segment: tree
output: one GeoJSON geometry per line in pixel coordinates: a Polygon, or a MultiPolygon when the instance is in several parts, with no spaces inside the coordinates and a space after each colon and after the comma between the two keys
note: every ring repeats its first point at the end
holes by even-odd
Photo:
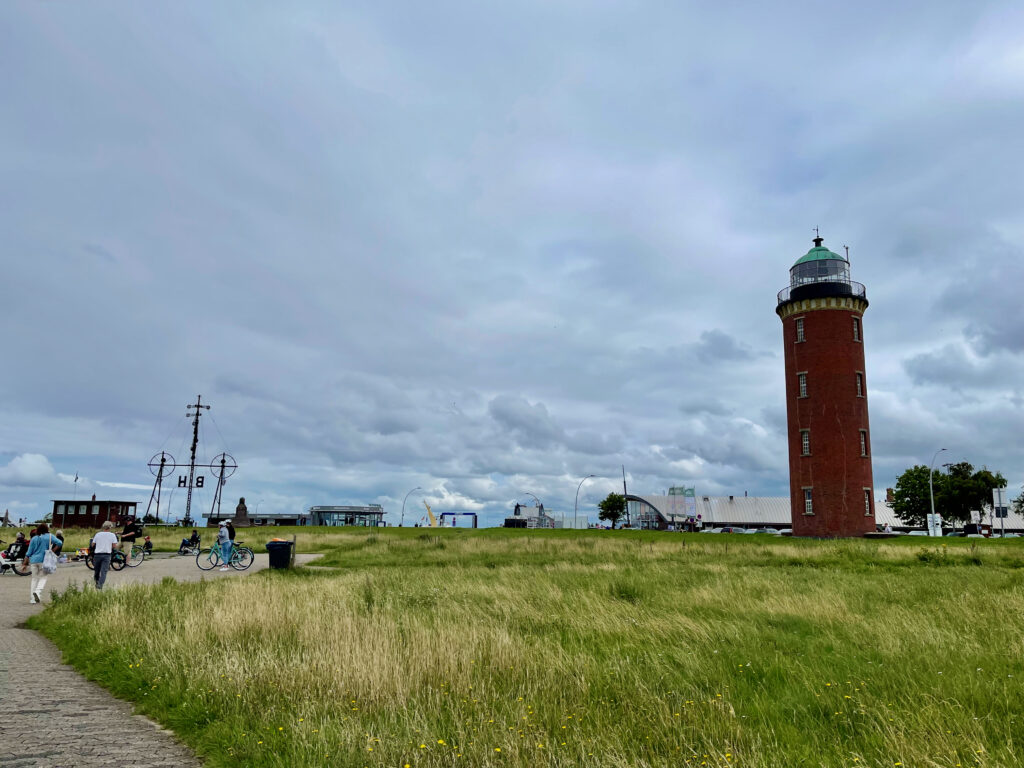
{"type": "Polygon", "coordinates": [[[1024,487],[1022,487],[1022,491],[1020,495],[1013,501],[1013,511],[1017,514],[1024,515],[1024,487]]]}
{"type": "Polygon", "coordinates": [[[599,510],[598,518],[602,520],[608,521],[614,529],[618,521],[624,516],[626,508],[626,501],[624,496],[616,493],[609,493],[607,497],[598,504],[599,510]]]}
{"type": "Polygon", "coordinates": [[[930,511],[929,482],[928,484],[929,468],[923,465],[916,465],[904,471],[898,478],[893,491],[893,499],[892,506],[895,516],[908,525],[923,527],[926,522],[926,516],[930,511]]]}
{"type": "MultiPolygon", "coordinates": [[[[986,468],[976,471],[969,462],[965,461],[949,465],[946,475],[935,469],[932,474],[932,484],[934,493],[935,511],[941,515],[944,521],[959,523],[971,522],[973,512],[982,510],[991,503],[992,489],[1006,487],[1006,481],[1000,472],[993,473],[986,468]]],[[[928,481],[929,467],[917,465],[899,475],[894,492],[893,511],[900,520],[909,525],[924,527],[926,523],[926,516],[931,510],[928,481]]]]}

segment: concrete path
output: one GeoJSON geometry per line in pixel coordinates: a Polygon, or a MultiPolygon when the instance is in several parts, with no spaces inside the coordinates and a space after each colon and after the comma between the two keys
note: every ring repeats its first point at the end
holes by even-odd
{"type": "MultiPolygon", "coordinates": [[[[61,662],[60,651],[42,636],[22,627],[25,620],[46,606],[29,604],[30,578],[9,573],[0,575],[0,766],[7,768],[87,768],[110,766],[199,768],[200,761],[170,733],[143,716],[133,715],[131,705],[114,697],[61,662]]],[[[132,583],[155,583],[170,575],[179,581],[241,577],[267,567],[267,554],[257,554],[253,566],[246,572],[199,571],[193,558],[158,555],[137,567],[110,573],[105,587],[117,589],[132,583]]],[[[46,591],[63,589],[72,582],[91,586],[93,573],[80,563],[62,564],[47,583],[46,591]]],[[[316,555],[297,555],[297,565],[310,561],[316,555]]]]}

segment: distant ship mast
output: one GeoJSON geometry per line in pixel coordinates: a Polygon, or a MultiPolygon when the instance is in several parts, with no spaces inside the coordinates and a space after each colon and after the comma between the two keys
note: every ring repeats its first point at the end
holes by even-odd
{"type": "Polygon", "coordinates": [[[158,524],[160,515],[160,505],[163,479],[169,475],[171,470],[188,468],[188,475],[178,475],[178,488],[187,488],[185,516],[181,522],[187,527],[194,525],[191,513],[191,502],[194,488],[203,488],[205,484],[205,475],[196,473],[196,469],[209,469],[217,482],[210,514],[213,518],[215,511],[219,517],[223,487],[226,481],[237,469],[237,464],[232,456],[226,453],[219,454],[208,464],[196,463],[196,454],[199,438],[199,424],[202,411],[210,409],[211,405],[202,403],[200,394],[195,403],[187,405],[186,418],[192,419],[193,432],[189,464],[177,464],[173,456],[163,451],[153,456],[148,463],[150,470],[155,476],[155,480],[146,514],[148,515],[155,502],[155,516],[158,524]]]}

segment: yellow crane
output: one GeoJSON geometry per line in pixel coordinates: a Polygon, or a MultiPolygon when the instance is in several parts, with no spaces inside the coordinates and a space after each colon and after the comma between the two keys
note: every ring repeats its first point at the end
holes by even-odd
{"type": "Polygon", "coordinates": [[[430,527],[438,527],[438,523],[429,505],[424,499],[423,503],[426,509],[430,522],[430,527]]]}

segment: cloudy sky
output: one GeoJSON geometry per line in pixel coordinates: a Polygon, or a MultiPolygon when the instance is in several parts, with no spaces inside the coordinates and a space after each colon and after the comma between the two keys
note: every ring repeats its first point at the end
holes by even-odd
{"type": "Polygon", "coordinates": [[[439,511],[477,511],[491,524],[532,493],[555,512],[571,512],[579,478],[581,512],[620,486],[624,464],[632,491],[650,493],[683,483],[708,494],[784,495],[788,492],[783,364],[776,296],[818,225],[833,251],[849,244],[854,279],[866,283],[871,304],[864,321],[877,496],[906,466],[928,462],[935,450],[1004,472],[1015,496],[1024,480],[1024,217],[1024,7],[1018,2],[707,3],[568,0],[561,2],[33,2],[0,3],[0,232],[2,236],[0,395],[0,514],[36,517],[58,496],[149,499],[147,459],[161,449],[187,460],[189,431],[184,408],[200,392],[212,405],[201,454],[230,451],[241,465],[224,492],[266,512],[312,505],[381,502],[394,523],[407,490],[420,486],[406,513],[418,519],[424,497],[439,511]]]}

